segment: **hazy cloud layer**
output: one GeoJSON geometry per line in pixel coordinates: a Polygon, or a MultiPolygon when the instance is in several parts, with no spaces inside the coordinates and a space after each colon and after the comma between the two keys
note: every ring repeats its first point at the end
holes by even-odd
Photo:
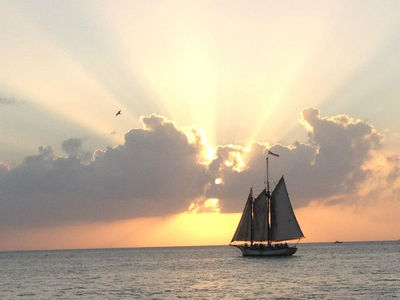
{"type": "MultiPolygon", "coordinates": [[[[365,166],[370,159],[372,151],[378,151],[382,144],[382,137],[372,126],[344,115],[329,118],[321,117],[316,109],[303,110],[303,121],[309,132],[309,141],[305,143],[297,142],[290,146],[255,143],[248,149],[238,145],[218,146],[215,160],[208,165],[199,162],[205,148],[200,133],[193,129],[185,133],[173,123],[160,116],[154,115],[142,118],[143,128],[130,130],[125,136],[125,144],[92,153],[82,150],[83,139],[72,138],[63,142],[62,147],[67,156],[63,157],[55,156],[51,147],[39,147],[39,153],[25,158],[22,164],[11,170],[6,165],[0,164],[0,226],[45,225],[78,221],[109,220],[173,214],[187,210],[191,203],[200,199],[219,198],[222,212],[237,212],[241,211],[250,186],[254,186],[259,191],[263,186],[265,167],[265,155],[268,148],[279,154],[279,158],[271,157],[271,183],[277,182],[281,173],[285,176],[295,207],[306,206],[311,200],[326,201],[352,201],[344,196],[355,192],[371,175],[371,168],[365,166]]],[[[385,180],[395,182],[399,176],[399,156],[386,157],[388,169],[385,180]]]]}

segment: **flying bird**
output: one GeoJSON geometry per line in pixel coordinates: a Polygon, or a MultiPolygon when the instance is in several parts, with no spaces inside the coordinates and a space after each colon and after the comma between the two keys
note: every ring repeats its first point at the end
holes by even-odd
{"type": "Polygon", "coordinates": [[[117,116],[121,114],[121,110],[119,110],[116,114],[115,116],[117,116]]]}

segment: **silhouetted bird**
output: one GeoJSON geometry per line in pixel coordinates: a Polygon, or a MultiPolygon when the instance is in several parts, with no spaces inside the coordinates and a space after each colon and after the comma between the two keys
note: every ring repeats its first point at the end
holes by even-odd
{"type": "Polygon", "coordinates": [[[119,110],[116,114],[115,116],[117,116],[121,114],[121,110],[119,110]]]}

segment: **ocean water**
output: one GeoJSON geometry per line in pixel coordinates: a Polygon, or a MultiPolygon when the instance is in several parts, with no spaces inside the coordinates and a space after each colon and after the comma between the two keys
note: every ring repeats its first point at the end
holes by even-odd
{"type": "Polygon", "coordinates": [[[292,257],[262,258],[242,257],[238,249],[226,246],[149,248],[74,250],[0,252],[0,299],[190,299],[400,299],[400,242],[364,242],[339,244],[327,243],[299,244],[297,253],[292,257]]]}

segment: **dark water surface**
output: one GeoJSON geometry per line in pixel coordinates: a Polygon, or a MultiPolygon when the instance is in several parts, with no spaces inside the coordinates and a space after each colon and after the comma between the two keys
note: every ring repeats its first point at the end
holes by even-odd
{"type": "Polygon", "coordinates": [[[400,242],[365,242],[336,244],[330,243],[299,244],[298,251],[293,257],[276,258],[250,258],[242,257],[237,249],[225,246],[152,248],[75,250],[0,252],[0,299],[176,299],[180,298],[195,299],[381,299],[400,299],[400,242]]]}

